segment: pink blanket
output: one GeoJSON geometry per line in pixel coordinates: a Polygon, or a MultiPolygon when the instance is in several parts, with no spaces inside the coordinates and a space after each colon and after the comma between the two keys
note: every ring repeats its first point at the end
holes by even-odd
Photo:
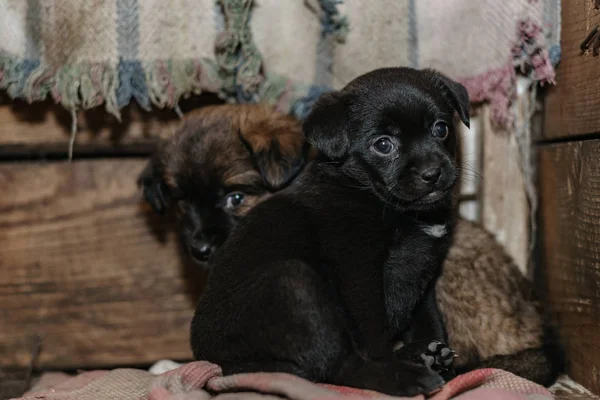
{"type": "MultiPolygon", "coordinates": [[[[201,361],[186,364],[180,367],[157,376],[143,370],[129,369],[118,369],[110,371],[94,371],[82,373],[74,377],[64,374],[44,374],[37,385],[19,400],[204,400],[212,399],[221,400],[236,399],[267,400],[284,398],[298,400],[347,400],[370,399],[391,399],[392,397],[373,392],[351,388],[312,383],[292,375],[276,373],[258,373],[234,375],[223,377],[219,366],[201,361]]],[[[548,400],[553,398],[549,391],[538,385],[501,370],[481,369],[460,376],[451,381],[432,397],[433,400],[443,400],[453,398],[464,400],[480,399],[485,400],[503,399],[508,400],[548,400]]],[[[413,399],[423,399],[422,395],[413,399]]]]}

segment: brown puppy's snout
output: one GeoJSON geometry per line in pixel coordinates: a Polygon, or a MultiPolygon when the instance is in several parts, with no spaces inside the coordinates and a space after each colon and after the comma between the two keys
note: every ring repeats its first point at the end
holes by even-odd
{"type": "Polygon", "coordinates": [[[206,262],[218,248],[222,243],[221,237],[224,236],[214,232],[199,231],[195,234],[189,246],[191,255],[197,260],[202,262],[206,262]]]}
{"type": "Polygon", "coordinates": [[[208,261],[209,258],[213,253],[216,249],[215,245],[207,241],[196,241],[190,245],[190,252],[194,258],[200,261],[208,261]]]}

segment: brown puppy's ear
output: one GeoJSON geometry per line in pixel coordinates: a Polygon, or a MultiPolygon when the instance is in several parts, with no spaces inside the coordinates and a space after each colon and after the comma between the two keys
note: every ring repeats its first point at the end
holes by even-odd
{"type": "Polygon", "coordinates": [[[450,102],[458,114],[462,122],[468,127],[470,127],[470,103],[467,89],[461,84],[434,70],[429,70],[433,75],[434,81],[443,91],[445,96],[450,102]]]}
{"type": "Polygon", "coordinates": [[[260,173],[266,186],[272,191],[277,191],[288,185],[298,174],[307,162],[309,147],[302,132],[300,122],[290,116],[273,112],[269,109],[264,109],[262,114],[258,111],[254,114],[249,115],[247,120],[241,125],[238,133],[241,141],[251,155],[255,167],[260,173]]]}
{"type": "Polygon", "coordinates": [[[169,190],[162,177],[162,171],[158,153],[155,153],[138,178],[138,184],[142,189],[145,200],[150,204],[156,213],[161,214],[165,214],[171,203],[169,190]]]}
{"type": "Polygon", "coordinates": [[[349,143],[347,129],[346,109],[341,95],[338,91],[324,94],[316,101],[308,115],[303,125],[304,132],[309,142],[324,155],[330,159],[335,160],[339,160],[345,157],[349,149],[349,143]]]}

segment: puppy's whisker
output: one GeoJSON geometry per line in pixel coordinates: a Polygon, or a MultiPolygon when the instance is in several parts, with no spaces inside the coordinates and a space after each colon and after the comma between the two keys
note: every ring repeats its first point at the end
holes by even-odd
{"type": "Polygon", "coordinates": [[[474,173],[470,174],[466,173],[465,174],[461,174],[461,179],[465,179],[464,180],[469,182],[478,183],[482,182],[486,184],[487,186],[488,182],[485,179],[481,174],[474,173]]]}
{"type": "Polygon", "coordinates": [[[468,170],[460,169],[459,167],[461,178],[465,178],[472,179],[474,183],[476,178],[477,179],[483,182],[487,183],[486,179],[479,172],[472,170],[468,170]]]}
{"type": "Polygon", "coordinates": [[[458,193],[450,193],[451,198],[457,200],[461,200],[463,196],[462,194],[458,193]]]}
{"type": "Polygon", "coordinates": [[[467,163],[463,163],[461,167],[457,169],[459,169],[459,171],[464,172],[469,172],[473,174],[478,176],[482,181],[486,181],[482,174],[475,170],[471,164],[467,163]]]}
{"type": "Polygon", "coordinates": [[[465,174],[461,176],[461,179],[468,182],[478,183],[480,180],[480,178],[475,176],[465,174]]]}

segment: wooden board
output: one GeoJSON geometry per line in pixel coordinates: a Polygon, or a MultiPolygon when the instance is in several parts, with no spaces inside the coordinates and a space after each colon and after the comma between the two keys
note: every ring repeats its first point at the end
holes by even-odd
{"type": "Polygon", "coordinates": [[[600,398],[589,391],[566,375],[561,375],[553,385],[549,389],[554,396],[555,400],[600,400],[600,398]]]}
{"type": "Polygon", "coordinates": [[[561,42],[562,58],[557,70],[557,86],[550,88],[545,104],[545,118],[543,135],[545,139],[554,139],[568,136],[600,133],[600,119],[598,115],[600,108],[600,56],[595,57],[588,53],[582,54],[580,44],[595,25],[600,23],[600,11],[594,8],[595,0],[562,0],[562,21],[561,42]]]}
{"type": "MultiPolygon", "coordinates": [[[[84,153],[90,153],[94,151],[118,151],[121,147],[131,152],[140,149],[147,154],[157,137],[170,135],[179,125],[180,120],[175,111],[154,109],[149,113],[133,103],[121,110],[121,122],[102,107],[77,113],[77,132],[75,146],[75,157],[82,148],[84,153]]],[[[22,101],[11,101],[5,96],[0,98],[0,157],[5,157],[11,154],[22,155],[32,155],[61,153],[66,154],[70,137],[72,121],[71,114],[64,108],[49,101],[38,103],[28,104],[22,101]]],[[[181,109],[185,112],[203,105],[219,103],[221,101],[215,96],[207,94],[182,101],[181,109]]]]}
{"type": "Polygon", "coordinates": [[[43,341],[37,365],[41,368],[83,368],[151,363],[162,358],[187,359],[191,356],[188,343],[189,324],[195,304],[205,281],[204,275],[198,268],[182,266],[175,231],[156,216],[142,203],[135,181],[146,161],[113,159],[107,160],[43,163],[0,163],[0,292],[0,367],[16,367],[28,365],[35,336],[40,335],[43,341]]]}
{"type": "Polygon", "coordinates": [[[543,231],[543,281],[538,282],[546,288],[552,311],[557,315],[561,335],[567,350],[569,374],[572,378],[595,393],[600,393],[600,307],[600,139],[543,146],[540,147],[540,190],[542,205],[540,217],[543,231]]]}

